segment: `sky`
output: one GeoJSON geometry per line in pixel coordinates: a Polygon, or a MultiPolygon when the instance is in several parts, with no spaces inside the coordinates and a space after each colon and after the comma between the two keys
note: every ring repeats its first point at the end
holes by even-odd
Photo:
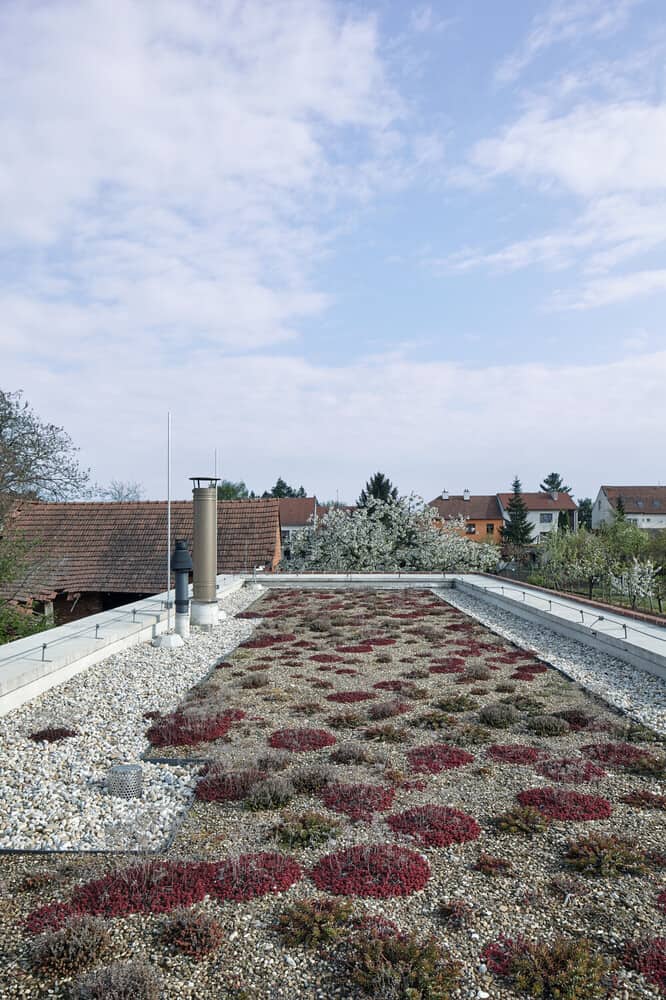
{"type": "Polygon", "coordinates": [[[532,491],[549,471],[559,471],[578,497],[595,496],[600,484],[666,483],[666,24],[662,0],[441,0],[437,2],[294,0],[6,0],[0,6],[0,389],[20,391],[43,420],[65,427],[95,482],[139,481],[150,500],[166,496],[166,412],[172,419],[173,496],[187,497],[190,477],[217,473],[262,493],[280,476],[320,498],[354,501],[369,475],[381,469],[404,495],[507,491],[515,474],[532,491]]]}

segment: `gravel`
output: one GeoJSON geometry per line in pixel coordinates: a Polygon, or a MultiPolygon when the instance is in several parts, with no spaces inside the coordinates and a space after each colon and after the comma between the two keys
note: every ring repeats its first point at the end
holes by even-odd
{"type": "MultiPolygon", "coordinates": [[[[208,673],[215,662],[253,632],[253,622],[226,617],[209,633],[195,630],[182,648],[169,652],[144,643],[110,657],[0,719],[0,808],[4,819],[0,833],[0,849],[29,850],[153,850],[163,847],[191,804],[197,768],[143,762],[143,796],[137,800],[125,800],[108,795],[105,786],[106,774],[113,763],[137,762],[149,747],[144,734],[149,725],[143,714],[150,710],[165,712],[173,710],[187,690],[208,673]],[[31,741],[29,735],[48,727],[61,727],[76,731],[76,736],[52,743],[31,741]]],[[[231,616],[255,601],[265,588],[253,586],[240,589],[222,600],[221,607],[231,616]]]]}
{"type": "Polygon", "coordinates": [[[521,647],[530,649],[565,674],[624,713],[661,733],[666,735],[666,681],[648,672],[635,668],[616,658],[594,650],[590,647],[543,627],[529,623],[505,610],[491,606],[483,600],[455,590],[437,593],[443,600],[474,618],[500,635],[521,647]]]}

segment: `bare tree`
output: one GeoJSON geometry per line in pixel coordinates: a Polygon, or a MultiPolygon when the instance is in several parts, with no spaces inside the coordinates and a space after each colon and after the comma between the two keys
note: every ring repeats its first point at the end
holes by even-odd
{"type": "Polygon", "coordinates": [[[69,436],[61,427],[42,422],[23,398],[22,392],[5,392],[0,389],[0,516],[13,500],[21,497],[54,501],[71,499],[83,494],[89,480],[89,471],[81,468],[76,457],[77,449],[69,436]]]}
{"type": "Polygon", "coordinates": [[[112,480],[107,488],[98,490],[99,498],[105,501],[120,502],[132,502],[144,499],[144,490],[141,483],[132,481],[126,481],[112,480]]]}

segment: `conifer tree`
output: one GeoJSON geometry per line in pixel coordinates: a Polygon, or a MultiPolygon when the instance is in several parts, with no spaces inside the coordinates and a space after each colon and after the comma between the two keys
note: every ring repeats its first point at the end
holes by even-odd
{"type": "Polygon", "coordinates": [[[518,546],[525,546],[533,544],[532,529],[528,519],[528,512],[522,494],[522,486],[519,477],[515,476],[512,487],[512,495],[507,505],[507,510],[510,520],[502,527],[502,541],[518,546]]]}
{"type": "Polygon", "coordinates": [[[391,499],[396,501],[398,497],[398,490],[383,473],[377,472],[368,480],[358,499],[358,507],[364,507],[368,505],[369,500],[374,499],[386,502],[391,499]]]}

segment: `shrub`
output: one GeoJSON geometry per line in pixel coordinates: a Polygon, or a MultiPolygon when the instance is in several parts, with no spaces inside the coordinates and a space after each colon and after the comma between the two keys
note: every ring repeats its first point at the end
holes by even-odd
{"type": "Polygon", "coordinates": [[[359,691],[349,691],[337,692],[327,696],[327,700],[329,701],[341,703],[354,703],[375,698],[376,694],[372,692],[357,690],[359,691]]]}
{"type": "Polygon", "coordinates": [[[356,712],[350,710],[331,716],[326,719],[327,724],[333,729],[355,728],[361,725],[363,721],[362,717],[356,712]]]}
{"type": "Polygon", "coordinates": [[[375,721],[381,721],[390,718],[395,717],[410,711],[410,706],[396,699],[391,701],[377,703],[369,707],[367,715],[370,720],[375,721]]]}
{"type": "Polygon", "coordinates": [[[220,772],[214,767],[199,781],[196,787],[196,797],[203,801],[238,801],[245,798],[253,787],[263,776],[261,771],[257,769],[248,769],[244,771],[226,772],[220,772]]]}
{"type": "Polygon", "coordinates": [[[505,875],[511,871],[512,866],[510,861],[490,855],[486,853],[481,853],[472,868],[489,876],[505,875]]]}
{"type": "Polygon", "coordinates": [[[414,933],[404,934],[388,933],[375,929],[368,929],[357,936],[350,947],[350,978],[372,997],[383,997],[389,1000],[448,1000],[458,988],[461,978],[462,963],[452,959],[443,949],[435,937],[421,938],[414,933]]]}
{"type": "Polygon", "coordinates": [[[199,960],[204,958],[220,947],[224,938],[224,931],[218,921],[206,913],[198,913],[183,909],[175,911],[165,924],[162,930],[162,939],[165,943],[192,958],[199,960]]]}
{"type": "Polygon", "coordinates": [[[587,783],[605,777],[606,772],[592,762],[572,757],[565,757],[543,761],[534,768],[539,774],[551,780],[566,783],[587,783]]]}
{"type": "Polygon", "coordinates": [[[426,860],[417,852],[391,845],[360,845],[324,856],[312,869],[311,876],[317,888],[338,895],[352,895],[365,897],[386,898],[406,896],[424,887],[430,876],[430,869],[426,860]]]}
{"type": "Polygon", "coordinates": [[[639,763],[646,755],[645,751],[629,743],[617,742],[606,742],[585,745],[580,748],[581,752],[591,759],[610,766],[627,767],[639,763]]]}
{"type": "Polygon", "coordinates": [[[290,753],[286,751],[278,751],[257,757],[256,765],[259,770],[263,772],[274,771],[281,771],[288,767],[292,761],[290,753]]]}
{"type": "Polygon", "coordinates": [[[456,713],[468,711],[476,708],[477,704],[476,700],[464,694],[454,694],[438,699],[435,703],[435,707],[442,712],[456,713]]]}
{"type": "Polygon", "coordinates": [[[571,708],[573,709],[567,709],[553,713],[556,717],[561,718],[568,722],[571,730],[577,732],[591,728],[596,723],[596,719],[581,709],[571,708]]]}
{"type": "Polygon", "coordinates": [[[373,761],[373,756],[369,749],[362,744],[356,743],[349,743],[338,746],[331,754],[329,758],[333,763],[345,765],[362,764],[373,761]]]}
{"type": "Polygon", "coordinates": [[[313,810],[309,810],[295,815],[285,815],[280,822],[272,830],[282,846],[292,848],[311,847],[318,846],[337,836],[341,825],[323,814],[313,810]]]}
{"type": "Polygon", "coordinates": [[[487,748],[486,753],[492,760],[504,763],[519,764],[529,764],[534,763],[544,756],[542,752],[533,747],[519,744],[499,745],[495,744],[487,748]]]}
{"type": "Polygon", "coordinates": [[[495,691],[499,693],[513,693],[516,689],[515,685],[507,682],[499,682],[495,687],[495,691]]]}
{"type": "Polygon", "coordinates": [[[492,736],[489,730],[484,727],[474,723],[467,723],[457,727],[453,736],[456,742],[465,745],[478,745],[489,742],[492,736]]]}
{"type": "Polygon", "coordinates": [[[295,728],[278,730],[269,737],[268,742],[271,747],[283,749],[295,752],[303,752],[320,749],[336,743],[336,737],[322,729],[301,729],[295,728]]]}
{"type": "Polygon", "coordinates": [[[94,970],[76,982],[72,989],[72,997],[76,1000],[158,1000],[162,995],[162,978],[154,967],[142,960],[132,960],[130,961],[116,961],[107,966],[94,970]]]}
{"type": "Polygon", "coordinates": [[[639,790],[633,790],[621,797],[621,801],[635,808],[648,809],[652,809],[666,811],[666,796],[653,793],[643,789],[639,790]]]}
{"type": "Polygon", "coordinates": [[[629,968],[643,975],[646,980],[656,985],[662,992],[666,992],[666,937],[656,937],[643,939],[628,943],[625,947],[623,955],[623,962],[629,968]]]}
{"type": "Polygon", "coordinates": [[[456,768],[471,763],[474,759],[473,755],[462,749],[446,744],[432,744],[415,748],[407,753],[407,757],[413,769],[420,773],[438,773],[442,771],[456,768]]]}
{"type": "Polygon", "coordinates": [[[491,671],[486,667],[481,665],[472,665],[467,667],[465,674],[465,677],[472,680],[489,680],[492,675],[491,671]]]}
{"type": "Polygon", "coordinates": [[[594,1000],[605,995],[604,979],[608,968],[605,960],[594,952],[589,941],[584,938],[571,939],[560,936],[549,942],[531,942],[521,938],[514,939],[502,938],[486,946],[480,956],[494,974],[512,981],[516,988],[531,997],[551,997],[560,1000],[594,1000]]]}
{"type": "Polygon", "coordinates": [[[320,945],[335,944],[348,934],[353,916],[353,905],[344,900],[311,898],[297,901],[279,915],[275,928],[288,946],[296,946],[301,945],[314,948],[320,945]]]}
{"type": "Polygon", "coordinates": [[[148,729],[146,736],[153,747],[193,745],[202,742],[209,742],[226,736],[233,722],[245,718],[245,712],[235,709],[231,709],[207,718],[188,718],[182,710],[178,710],[155,721],[154,725],[148,729]]]}
{"type": "Polygon", "coordinates": [[[434,674],[446,674],[463,673],[465,670],[465,660],[459,657],[450,657],[445,659],[441,658],[432,660],[429,669],[429,673],[434,674]]]}
{"type": "Polygon", "coordinates": [[[296,792],[291,781],[283,776],[271,776],[254,784],[245,799],[245,807],[253,811],[278,809],[290,802],[296,792]]]}
{"type": "Polygon", "coordinates": [[[210,888],[211,895],[220,900],[246,901],[272,893],[283,892],[301,878],[301,868],[293,859],[274,852],[257,852],[246,854],[213,864],[215,875],[210,888]]]}
{"type": "Polygon", "coordinates": [[[612,874],[640,874],[646,871],[646,862],[645,853],[637,848],[632,842],[610,835],[594,834],[569,843],[564,859],[566,866],[582,873],[604,876],[612,874]]]}
{"type": "Polygon", "coordinates": [[[326,806],[334,811],[346,814],[353,820],[370,820],[374,812],[383,812],[391,807],[395,794],[394,788],[373,785],[336,783],[328,786],[322,793],[322,800],[326,806]]]}
{"type": "Polygon", "coordinates": [[[372,741],[380,741],[398,744],[404,744],[407,739],[407,734],[406,730],[389,723],[387,725],[371,727],[363,731],[363,735],[365,739],[372,741]]]}
{"type": "Polygon", "coordinates": [[[545,831],[550,823],[550,818],[535,808],[528,806],[519,806],[508,810],[498,816],[494,820],[495,825],[501,832],[529,836],[545,831]]]}
{"type": "Polygon", "coordinates": [[[313,765],[313,766],[301,769],[295,772],[291,777],[292,783],[295,789],[298,793],[310,793],[319,791],[331,782],[334,778],[334,771],[330,766],[324,765],[313,765]]]}
{"type": "Polygon", "coordinates": [[[257,689],[269,686],[269,679],[264,673],[253,673],[241,679],[241,687],[244,689],[257,689]]]}
{"type": "Polygon", "coordinates": [[[550,715],[537,715],[527,720],[527,728],[536,734],[542,736],[560,736],[570,731],[569,723],[563,719],[550,715]]]}
{"type": "Polygon", "coordinates": [[[458,929],[463,929],[473,922],[474,911],[466,900],[459,898],[454,899],[441,901],[438,906],[436,911],[437,915],[444,923],[453,928],[458,929]]]}
{"type": "Polygon", "coordinates": [[[494,728],[506,728],[516,723],[520,718],[520,714],[512,705],[498,703],[482,707],[479,713],[479,717],[481,722],[494,728]]]}
{"type": "Polygon", "coordinates": [[[30,965],[40,973],[57,976],[67,976],[105,955],[109,948],[110,938],[104,923],[99,917],[85,915],[71,918],[60,930],[48,930],[31,943],[29,954],[30,965]]]}
{"type": "Polygon", "coordinates": [[[55,742],[78,735],[77,731],[64,727],[51,726],[30,734],[29,739],[35,742],[46,742],[50,743],[55,742]]]}
{"type": "Polygon", "coordinates": [[[520,804],[526,806],[532,806],[551,819],[556,820],[562,820],[581,821],[608,818],[612,813],[612,807],[607,799],[571,791],[566,791],[548,787],[544,787],[519,792],[517,798],[520,804]]]}
{"type": "Polygon", "coordinates": [[[461,843],[477,839],[481,832],[480,826],[472,817],[457,809],[433,805],[423,805],[387,817],[387,822],[393,832],[407,834],[424,847],[439,847],[448,846],[453,843],[461,843]]]}
{"type": "Polygon", "coordinates": [[[422,728],[437,731],[442,731],[450,729],[458,723],[448,714],[444,712],[436,710],[431,710],[416,718],[412,723],[422,728]]]}

